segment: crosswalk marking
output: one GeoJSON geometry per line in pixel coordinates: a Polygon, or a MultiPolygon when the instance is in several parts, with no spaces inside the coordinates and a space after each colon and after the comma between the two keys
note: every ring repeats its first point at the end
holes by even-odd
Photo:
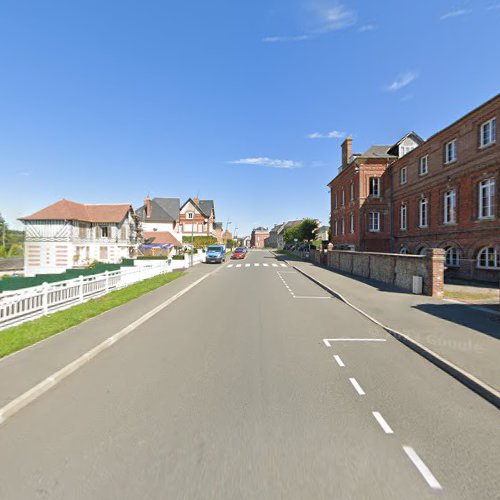
{"type": "Polygon", "coordinates": [[[226,267],[231,268],[233,267],[233,264],[231,264],[226,267]]]}
{"type": "Polygon", "coordinates": [[[287,267],[286,264],[282,263],[281,264],[280,263],[281,267],[287,267]]]}
{"type": "Polygon", "coordinates": [[[273,263],[272,266],[274,267],[278,267],[278,264],[273,263]]]}
{"type": "Polygon", "coordinates": [[[263,264],[264,267],[268,267],[268,264],[266,263],[263,264]]]}
{"type": "Polygon", "coordinates": [[[237,264],[236,267],[239,268],[241,267],[241,264],[237,264]]]}
{"type": "Polygon", "coordinates": [[[250,267],[250,264],[247,263],[246,265],[245,263],[245,267],[250,267]]]}
{"type": "Polygon", "coordinates": [[[258,263],[254,263],[255,268],[256,267],[259,267],[261,265],[258,263]]]}

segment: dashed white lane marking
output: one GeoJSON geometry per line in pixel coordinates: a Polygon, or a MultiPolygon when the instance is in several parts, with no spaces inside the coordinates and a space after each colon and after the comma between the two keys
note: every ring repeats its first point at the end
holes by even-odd
{"type": "Polygon", "coordinates": [[[337,363],[340,367],[344,367],[345,366],[342,360],[339,355],[334,355],[334,358],[337,363]]]}
{"type": "Polygon", "coordinates": [[[442,489],[442,487],[430,470],[426,465],[421,459],[412,447],[407,446],[403,446],[403,449],[407,455],[413,463],[424,478],[431,488],[436,489],[442,489]]]}
{"type": "Polygon", "coordinates": [[[279,265],[282,267],[287,267],[287,265],[282,263],[279,265]]]}
{"type": "Polygon", "coordinates": [[[365,395],[365,393],[355,378],[349,378],[350,381],[353,386],[359,395],[365,395]]]}
{"type": "Polygon", "coordinates": [[[375,411],[372,414],[386,434],[393,434],[393,430],[392,429],[379,412],[375,411]]]}
{"type": "Polygon", "coordinates": [[[273,263],[272,266],[274,267],[278,267],[278,264],[273,263]]]}
{"type": "Polygon", "coordinates": [[[231,264],[226,267],[231,268],[233,267],[233,264],[231,264]]]}
{"type": "Polygon", "coordinates": [[[270,265],[266,263],[263,264],[264,267],[268,267],[270,265]]]}
{"type": "Polygon", "coordinates": [[[237,264],[236,267],[237,268],[241,268],[241,264],[237,264]]]}
{"type": "Polygon", "coordinates": [[[250,267],[250,264],[247,263],[246,265],[245,263],[245,267],[250,267]]]}
{"type": "Polygon", "coordinates": [[[254,263],[255,268],[256,267],[259,267],[261,265],[258,263],[254,263]]]}
{"type": "Polygon", "coordinates": [[[387,339],[369,338],[337,338],[333,339],[329,338],[331,339],[323,339],[323,341],[326,346],[327,347],[331,347],[331,342],[385,342],[386,340],[387,339]]]}

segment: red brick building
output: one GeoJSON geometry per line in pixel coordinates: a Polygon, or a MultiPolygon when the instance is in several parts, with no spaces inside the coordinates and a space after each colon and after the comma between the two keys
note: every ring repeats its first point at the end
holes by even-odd
{"type": "Polygon", "coordinates": [[[185,236],[189,237],[193,234],[195,236],[216,236],[214,225],[215,223],[215,209],[213,200],[201,200],[196,197],[194,198],[190,198],[180,207],[179,216],[179,225],[181,233],[185,236]]]}
{"type": "Polygon", "coordinates": [[[253,248],[264,248],[264,242],[269,236],[269,230],[266,228],[262,227],[258,227],[258,228],[253,229],[251,235],[250,246],[253,248]]]}
{"type": "Polygon", "coordinates": [[[390,202],[390,176],[386,174],[389,165],[402,155],[424,142],[419,136],[412,132],[408,134],[394,145],[374,145],[363,153],[352,153],[352,138],[347,138],[342,145],[342,162],[338,174],[328,185],[331,192],[331,240],[335,248],[362,251],[372,251],[385,252],[389,251],[390,229],[390,214],[389,210],[390,202]]]}
{"type": "Polygon", "coordinates": [[[500,155],[497,143],[496,118],[500,110],[500,94],[493,98],[424,142],[414,133],[409,134],[393,146],[373,146],[363,154],[351,154],[351,138],[342,144],[342,165],[337,176],[329,185],[331,192],[332,243],[338,248],[350,248],[354,250],[411,253],[422,253],[428,248],[442,248],[446,250],[447,276],[498,282],[500,265],[500,205],[499,201],[500,155]]]}
{"type": "Polygon", "coordinates": [[[500,94],[490,100],[431,137],[422,145],[396,161],[391,166],[393,191],[392,198],[394,217],[393,246],[396,252],[421,253],[427,248],[438,247],[446,250],[447,276],[498,282],[500,265],[500,205],[499,201],[500,167],[500,152],[497,141],[496,119],[500,112],[500,94]]]}

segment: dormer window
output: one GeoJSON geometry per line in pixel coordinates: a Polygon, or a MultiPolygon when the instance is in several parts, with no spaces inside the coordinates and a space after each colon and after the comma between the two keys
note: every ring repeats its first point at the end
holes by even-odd
{"type": "Polygon", "coordinates": [[[191,220],[194,219],[194,212],[188,212],[186,213],[187,219],[191,220]]]}
{"type": "Polygon", "coordinates": [[[416,148],[416,145],[412,144],[414,145],[400,145],[399,152],[400,152],[399,157],[401,157],[405,155],[411,151],[416,148]]]}

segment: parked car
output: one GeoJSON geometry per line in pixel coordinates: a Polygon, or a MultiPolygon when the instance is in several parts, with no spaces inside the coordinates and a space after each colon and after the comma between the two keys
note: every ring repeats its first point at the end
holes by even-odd
{"type": "Polygon", "coordinates": [[[231,256],[231,259],[244,259],[246,256],[246,249],[241,247],[237,247],[231,256]]]}
{"type": "Polygon", "coordinates": [[[212,245],[208,246],[206,256],[206,263],[221,263],[225,261],[226,251],[224,245],[212,245]]]}

